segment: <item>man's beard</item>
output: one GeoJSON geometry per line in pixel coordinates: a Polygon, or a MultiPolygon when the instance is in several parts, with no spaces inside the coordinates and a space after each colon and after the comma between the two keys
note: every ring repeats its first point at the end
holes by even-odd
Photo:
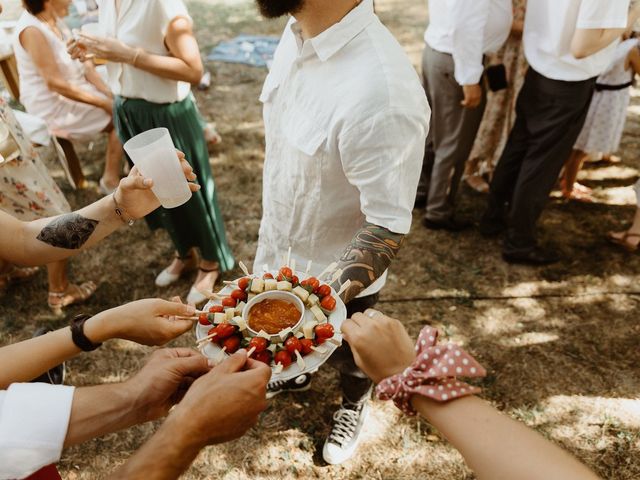
{"type": "Polygon", "coordinates": [[[297,13],[302,7],[304,3],[304,0],[255,0],[258,6],[262,15],[267,18],[277,18],[285,15],[297,13]]]}

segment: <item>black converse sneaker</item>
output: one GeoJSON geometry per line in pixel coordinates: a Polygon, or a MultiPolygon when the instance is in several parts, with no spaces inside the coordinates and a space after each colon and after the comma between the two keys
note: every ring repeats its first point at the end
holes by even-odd
{"type": "Polygon", "coordinates": [[[312,378],[310,374],[303,374],[291,380],[283,380],[271,382],[267,385],[267,391],[266,398],[268,399],[272,398],[280,393],[289,391],[290,392],[300,392],[309,390],[311,386],[311,382],[312,378]]]}
{"type": "Polygon", "coordinates": [[[360,441],[360,434],[365,421],[369,413],[369,400],[368,397],[355,404],[345,400],[339,409],[334,413],[332,429],[324,445],[323,452],[323,458],[329,464],[335,465],[340,464],[349,459],[354,453],[360,441]]]}

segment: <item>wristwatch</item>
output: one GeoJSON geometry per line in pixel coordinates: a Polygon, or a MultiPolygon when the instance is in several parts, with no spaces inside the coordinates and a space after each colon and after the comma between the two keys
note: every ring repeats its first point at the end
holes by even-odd
{"type": "Polygon", "coordinates": [[[94,344],[91,340],[87,338],[84,332],[84,324],[93,316],[85,314],[81,314],[73,318],[70,325],[73,343],[82,350],[86,352],[94,351],[102,345],[102,343],[94,344]]]}

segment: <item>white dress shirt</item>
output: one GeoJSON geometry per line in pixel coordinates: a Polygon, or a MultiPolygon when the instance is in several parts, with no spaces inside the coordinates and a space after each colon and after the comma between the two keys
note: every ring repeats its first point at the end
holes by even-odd
{"type": "Polygon", "coordinates": [[[571,43],[576,29],[603,29],[626,28],[630,0],[531,0],[527,5],[523,37],[525,56],[531,67],[540,74],[552,79],[566,81],[581,81],[598,76],[604,71],[611,61],[617,41],[595,54],[583,59],[576,59],[571,53],[571,43]]]}
{"type": "MultiPolygon", "coordinates": [[[[421,167],[430,111],[417,74],[402,48],[373,12],[373,0],[364,0],[339,22],[314,38],[303,41],[297,23],[292,19],[285,29],[260,98],[264,105],[266,150],[263,179],[263,214],[254,269],[260,271],[263,264],[278,268],[290,245],[298,266],[304,269],[309,259],[313,261],[312,274],[316,275],[328,265],[338,259],[366,220],[400,234],[409,233],[416,190],[421,167]]],[[[367,295],[377,292],[384,285],[384,275],[362,294],[367,295]]]]}
{"type": "Polygon", "coordinates": [[[509,35],[513,20],[512,0],[429,0],[429,25],[425,33],[425,41],[434,50],[453,55],[455,67],[455,78],[459,85],[478,84],[484,71],[483,54],[496,52],[502,47],[509,35]]]}
{"type": "Polygon", "coordinates": [[[46,466],[57,462],[60,458],[66,436],[71,413],[74,391],[74,387],[34,383],[27,384],[12,384],[7,391],[0,391],[0,480],[19,479],[24,478],[46,466]]]}
{"type": "MultiPolygon", "coordinates": [[[[165,39],[169,24],[178,17],[186,18],[191,21],[188,11],[182,0],[121,0],[118,14],[114,0],[104,0],[100,3],[99,14],[99,24],[106,36],[117,38],[129,46],[141,48],[150,53],[163,56],[171,55],[165,44],[165,39]]],[[[107,62],[108,86],[114,94],[129,98],[143,99],[155,103],[171,103],[183,100],[189,95],[191,87],[190,83],[170,80],[142,70],[127,64],[107,62]]]]}

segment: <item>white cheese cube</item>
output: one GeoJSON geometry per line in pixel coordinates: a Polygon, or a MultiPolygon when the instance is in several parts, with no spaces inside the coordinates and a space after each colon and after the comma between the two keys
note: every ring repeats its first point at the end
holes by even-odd
{"type": "Polygon", "coordinates": [[[246,305],[246,303],[245,302],[241,302],[235,307],[235,311],[236,315],[241,316],[243,312],[246,305]]]}
{"type": "Polygon", "coordinates": [[[266,332],[264,330],[260,330],[257,336],[260,337],[262,337],[268,340],[270,340],[271,336],[266,332]]]}
{"type": "Polygon", "coordinates": [[[235,316],[235,308],[227,308],[224,313],[227,322],[231,322],[232,320],[235,316]]]}
{"type": "Polygon", "coordinates": [[[242,317],[241,316],[237,316],[233,318],[233,323],[234,323],[238,326],[240,331],[243,331],[247,329],[247,327],[246,323],[242,317]]]}
{"type": "Polygon", "coordinates": [[[292,285],[290,282],[286,281],[279,281],[281,282],[277,282],[277,290],[282,291],[291,291],[292,289],[292,285]]]}
{"type": "Polygon", "coordinates": [[[321,354],[325,354],[327,351],[326,347],[325,347],[322,345],[317,345],[319,346],[315,346],[311,347],[312,350],[316,352],[321,354]]]}
{"type": "Polygon", "coordinates": [[[283,343],[293,331],[290,327],[287,328],[279,332],[279,335],[283,343]]]}
{"type": "Polygon", "coordinates": [[[319,324],[320,323],[324,323],[327,321],[327,317],[321,309],[316,305],[315,305],[309,309],[319,324]]]}
{"type": "Polygon", "coordinates": [[[309,292],[305,289],[300,286],[298,286],[293,289],[293,293],[297,296],[304,302],[306,302],[309,297],[309,292]]]}
{"type": "Polygon", "coordinates": [[[215,314],[214,312],[214,322],[215,324],[219,324],[225,322],[226,318],[226,316],[225,314],[220,312],[216,312],[215,314]]]}
{"type": "Polygon", "coordinates": [[[338,334],[336,334],[331,338],[327,339],[327,341],[333,343],[334,345],[341,346],[342,344],[342,336],[338,334]]]}
{"type": "Polygon", "coordinates": [[[315,326],[319,323],[315,321],[307,321],[303,326],[303,333],[306,339],[313,339],[315,326]]]}
{"type": "Polygon", "coordinates": [[[282,373],[284,367],[283,366],[281,363],[277,363],[273,369],[273,373],[277,374],[282,373]]]}
{"type": "Polygon", "coordinates": [[[265,291],[269,291],[276,290],[277,288],[277,280],[273,279],[265,279],[264,282],[264,289],[265,291]]]}
{"type": "Polygon", "coordinates": [[[318,305],[320,300],[318,296],[315,294],[310,294],[307,300],[307,304],[310,306],[318,305]]]}
{"type": "Polygon", "coordinates": [[[255,294],[263,293],[264,289],[264,282],[262,279],[258,278],[254,278],[251,282],[251,286],[250,291],[255,294]]]}
{"type": "Polygon", "coordinates": [[[275,354],[277,349],[277,346],[274,342],[267,347],[268,351],[269,350],[274,354],[275,354]]]}
{"type": "Polygon", "coordinates": [[[299,331],[295,333],[295,337],[299,339],[305,338],[303,332],[299,331]]]}

